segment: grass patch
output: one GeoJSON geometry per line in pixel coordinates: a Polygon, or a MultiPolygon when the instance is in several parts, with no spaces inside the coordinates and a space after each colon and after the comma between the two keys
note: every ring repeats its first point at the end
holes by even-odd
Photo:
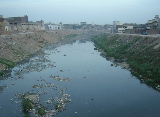
{"type": "Polygon", "coordinates": [[[17,64],[9,60],[2,58],[0,58],[0,62],[1,64],[5,64],[8,68],[12,68],[17,64]]]}
{"type": "Polygon", "coordinates": [[[0,76],[3,76],[4,74],[4,72],[2,70],[0,73],[0,76]]]}
{"type": "MultiPolygon", "coordinates": [[[[9,60],[2,58],[0,58],[0,64],[4,64],[5,66],[5,68],[9,69],[7,68],[12,68],[17,64],[9,60]]],[[[4,71],[0,71],[0,76],[1,76],[5,75],[4,71]]]]}
{"type": "Polygon", "coordinates": [[[28,114],[26,114],[22,117],[30,117],[30,115],[28,114]]]}
{"type": "Polygon", "coordinates": [[[46,114],[45,109],[46,108],[41,108],[39,109],[38,110],[38,114],[42,116],[46,114]]]}
{"type": "Polygon", "coordinates": [[[28,113],[33,107],[32,106],[32,101],[28,99],[23,99],[22,102],[22,107],[23,111],[28,113]]]}
{"type": "Polygon", "coordinates": [[[158,86],[156,85],[160,85],[160,63],[159,65],[160,57],[160,48],[158,49],[153,49],[153,47],[149,45],[151,45],[151,40],[155,40],[157,39],[147,38],[147,41],[145,37],[137,37],[133,36],[127,37],[129,36],[124,36],[109,34],[106,34],[92,38],[92,40],[95,44],[96,48],[102,49],[105,53],[106,51],[106,57],[113,57],[116,59],[126,59],[129,66],[132,69],[132,73],[140,79],[143,79],[144,83],[155,88],[158,86]]]}

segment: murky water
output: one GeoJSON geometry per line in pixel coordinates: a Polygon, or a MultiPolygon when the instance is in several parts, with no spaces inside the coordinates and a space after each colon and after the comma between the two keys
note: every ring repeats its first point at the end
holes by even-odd
{"type": "Polygon", "coordinates": [[[54,109],[54,104],[56,103],[55,98],[60,96],[62,92],[71,96],[68,97],[73,101],[66,103],[64,111],[57,113],[56,117],[160,117],[160,93],[145,85],[140,83],[140,81],[133,77],[129,71],[120,67],[111,66],[111,62],[100,56],[100,52],[94,49],[94,44],[89,41],[83,42],[77,41],[71,44],[60,45],[57,47],[53,46],[49,46],[45,51],[30,59],[29,62],[16,66],[12,71],[11,76],[5,79],[0,81],[0,100],[0,117],[19,117],[23,116],[21,105],[21,99],[18,99],[16,95],[29,92],[35,94],[39,95],[39,103],[41,104],[49,110],[54,109]],[[53,103],[49,103],[50,100],[53,103]]]}

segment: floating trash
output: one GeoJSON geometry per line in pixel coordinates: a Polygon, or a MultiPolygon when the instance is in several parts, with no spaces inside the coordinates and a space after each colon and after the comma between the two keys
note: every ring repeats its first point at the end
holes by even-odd
{"type": "Polygon", "coordinates": [[[53,99],[58,103],[56,103],[55,108],[58,112],[60,112],[64,110],[66,106],[67,101],[68,102],[71,102],[71,98],[70,100],[69,97],[71,95],[67,94],[62,94],[62,96],[57,98],[57,97],[53,99]]]}
{"type": "Polygon", "coordinates": [[[28,99],[35,103],[38,103],[39,101],[39,95],[35,95],[31,94],[33,95],[28,95],[23,98],[28,99]]]}
{"type": "Polygon", "coordinates": [[[38,84],[40,85],[34,85],[33,88],[42,88],[43,86],[43,84],[38,84]]]}
{"type": "Polygon", "coordinates": [[[18,70],[14,70],[15,74],[15,76],[20,76],[24,74],[26,74],[32,72],[40,72],[47,68],[51,68],[56,67],[55,65],[51,63],[51,61],[43,57],[40,57],[42,58],[31,60],[30,60],[29,64],[28,64],[22,68],[18,70]]]}
{"type": "MultiPolygon", "coordinates": [[[[40,96],[46,94],[45,90],[43,91],[37,90],[37,92],[34,91],[34,93],[30,92],[24,93],[17,93],[15,96],[16,99],[18,99],[14,101],[15,103],[16,104],[20,102],[23,104],[23,102],[27,100],[28,102],[26,103],[31,103],[32,106],[30,110],[28,110],[28,114],[29,113],[35,116],[51,117],[59,113],[60,112],[64,111],[66,108],[66,104],[69,102],[71,102],[70,95],[65,93],[65,92],[67,89],[68,88],[63,88],[62,90],[61,88],[59,94],[55,93],[57,92],[52,92],[53,96],[48,99],[44,101],[47,105],[51,105],[49,106],[48,106],[44,107],[40,102],[40,101],[43,96],[42,97],[40,96]],[[50,106],[55,107],[50,110],[49,111],[48,107],[50,107],[50,106]],[[55,97],[55,95],[58,95],[58,97],[55,97]],[[20,100],[21,98],[21,102],[20,100]]],[[[40,84],[32,86],[35,88],[40,88],[44,87],[42,88],[49,87],[55,87],[57,88],[57,86],[54,86],[56,85],[50,83],[46,83],[46,85],[44,84],[40,84]]],[[[12,98],[11,101],[13,100],[12,98]]]]}
{"type": "Polygon", "coordinates": [[[72,79],[70,78],[65,78],[57,76],[52,76],[51,74],[50,78],[52,78],[58,81],[70,81],[72,79]]]}

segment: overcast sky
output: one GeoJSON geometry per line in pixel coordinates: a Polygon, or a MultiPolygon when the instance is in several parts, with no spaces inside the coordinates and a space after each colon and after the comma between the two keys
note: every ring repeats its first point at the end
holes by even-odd
{"type": "Polygon", "coordinates": [[[83,21],[85,21],[89,24],[112,24],[114,20],[120,21],[123,23],[140,23],[138,24],[146,23],[148,19],[153,19],[155,15],[160,15],[160,0],[0,0],[0,15],[3,15],[3,17],[14,17],[28,15],[29,19],[29,21],[33,21],[44,20],[45,23],[49,22],[56,23],[62,22],[63,23],[79,23],[83,21]]]}

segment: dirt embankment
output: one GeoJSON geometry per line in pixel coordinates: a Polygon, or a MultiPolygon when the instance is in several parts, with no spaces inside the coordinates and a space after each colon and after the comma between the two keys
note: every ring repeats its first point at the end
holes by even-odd
{"type": "Polygon", "coordinates": [[[8,67],[13,67],[15,64],[16,63],[23,60],[33,54],[37,52],[45,46],[46,44],[51,43],[55,43],[64,40],[66,36],[67,37],[74,35],[82,34],[86,32],[87,31],[79,30],[57,30],[53,31],[47,31],[29,32],[23,32],[0,35],[0,71],[1,71],[8,67]]]}
{"type": "MultiPolygon", "coordinates": [[[[100,48],[105,52],[101,53],[104,54],[102,55],[108,58],[113,57],[115,62],[117,62],[121,64],[126,63],[128,63],[128,66],[129,68],[134,75],[138,77],[141,81],[159,90],[160,90],[160,44],[160,37],[142,36],[135,35],[109,34],[106,34],[93,38],[94,43],[96,44],[98,48],[100,48]]],[[[123,66],[126,68],[127,66],[123,66]]]]}

